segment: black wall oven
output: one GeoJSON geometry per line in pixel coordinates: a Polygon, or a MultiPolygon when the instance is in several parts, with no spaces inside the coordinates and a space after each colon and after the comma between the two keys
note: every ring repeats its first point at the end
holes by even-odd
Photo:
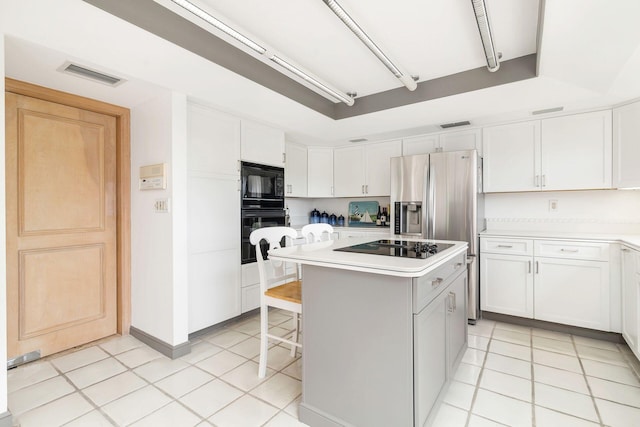
{"type": "Polygon", "coordinates": [[[282,168],[245,162],[241,163],[241,200],[241,263],[246,264],[256,261],[255,247],[249,242],[249,236],[253,230],[264,227],[281,226],[288,226],[284,206],[284,169],[282,168]]]}

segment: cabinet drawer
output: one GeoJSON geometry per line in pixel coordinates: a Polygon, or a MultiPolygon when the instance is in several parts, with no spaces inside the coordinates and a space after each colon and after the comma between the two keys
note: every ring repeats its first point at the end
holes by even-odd
{"type": "Polygon", "coordinates": [[[605,243],[595,243],[568,241],[536,240],[534,247],[535,256],[572,259],[584,260],[609,261],[609,244],[605,243]]]}
{"type": "Polygon", "coordinates": [[[499,238],[495,238],[481,238],[481,251],[488,253],[496,253],[514,255],[533,255],[533,240],[527,239],[499,238]]]}
{"type": "Polygon", "coordinates": [[[455,278],[457,273],[466,268],[466,253],[462,253],[452,259],[448,262],[423,276],[413,280],[413,312],[418,313],[449,284],[450,281],[455,278]]]}

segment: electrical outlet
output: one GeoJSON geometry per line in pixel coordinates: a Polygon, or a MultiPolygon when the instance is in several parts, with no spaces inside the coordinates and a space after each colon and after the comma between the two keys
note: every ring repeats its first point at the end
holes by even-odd
{"type": "Polygon", "coordinates": [[[558,200],[552,199],[550,200],[549,201],[549,211],[552,212],[557,212],[558,210],[558,200]]]}
{"type": "Polygon", "coordinates": [[[165,198],[163,199],[156,199],[154,205],[154,209],[155,213],[168,213],[169,211],[169,199],[165,198]]]}

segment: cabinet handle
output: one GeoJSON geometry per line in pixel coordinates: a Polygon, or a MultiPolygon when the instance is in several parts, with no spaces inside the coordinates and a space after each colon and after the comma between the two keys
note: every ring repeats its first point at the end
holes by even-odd
{"type": "Polygon", "coordinates": [[[434,288],[440,285],[443,281],[443,279],[441,278],[437,278],[431,282],[432,284],[432,288],[434,288]]]}
{"type": "Polygon", "coordinates": [[[535,175],[534,183],[534,187],[539,187],[539,175],[535,175]]]}
{"type": "Polygon", "coordinates": [[[451,313],[455,310],[455,294],[452,292],[450,292],[448,296],[447,302],[448,304],[447,310],[450,314],[451,313]]]}
{"type": "Polygon", "coordinates": [[[531,271],[531,261],[528,261],[528,272],[530,275],[531,271]]]}
{"type": "Polygon", "coordinates": [[[286,163],[286,153],[282,153],[282,163],[286,163]]]}
{"type": "Polygon", "coordinates": [[[535,273],[538,274],[539,272],[539,262],[537,261],[535,261],[535,273]]]}
{"type": "Polygon", "coordinates": [[[456,270],[462,266],[464,264],[462,263],[456,263],[454,267],[455,271],[456,270]]]}
{"type": "Polygon", "coordinates": [[[546,174],[543,174],[542,177],[542,187],[546,187],[546,174]]]}
{"type": "Polygon", "coordinates": [[[334,192],[334,186],[332,186],[331,185],[330,190],[331,195],[332,195],[336,194],[334,192]]]}
{"type": "Polygon", "coordinates": [[[457,297],[455,293],[453,292],[451,292],[450,295],[452,296],[453,300],[453,310],[456,311],[457,309],[457,297]]]}
{"type": "Polygon", "coordinates": [[[365,185],[365,193],[368,194],[368,185],[369,184],[365,185]]]}
{"type": "Polygon", "coordinates": [[[573,253],[577,253],[580,251],[577,249],[567,249],[561,248],[560,251],[563,252],[573,253]]]}
{"type": "Polygon", "coordinates": [[[622,248],[621,251],[624,252],[630,252],[630,250],[626,248],[622,248]]]}
{"type": "Polygon", "coordinates": [[[497,245],[498,248],[513,248],[513,246],[511,245],[497,245]]]}
{"type": "Polygon", "coordinates": [[[241,169],[241,162],[239,159],[237,162],[237,171],[239,172],[241,169]]]}

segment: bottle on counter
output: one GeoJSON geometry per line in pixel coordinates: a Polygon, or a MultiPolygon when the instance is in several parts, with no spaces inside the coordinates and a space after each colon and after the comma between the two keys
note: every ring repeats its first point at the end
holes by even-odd
{"type": "Polygon", "coordinates": [[[378,226],[382,225],[382,212],[380,206],[379,204],[376,219],[376,225],[378,226]]]}
{"type": "Polygon", "coordinates": [[[381,224],[382,226],[386,226],[387,218],[387,208],[383,208],[381,216],[381,224]]]}

